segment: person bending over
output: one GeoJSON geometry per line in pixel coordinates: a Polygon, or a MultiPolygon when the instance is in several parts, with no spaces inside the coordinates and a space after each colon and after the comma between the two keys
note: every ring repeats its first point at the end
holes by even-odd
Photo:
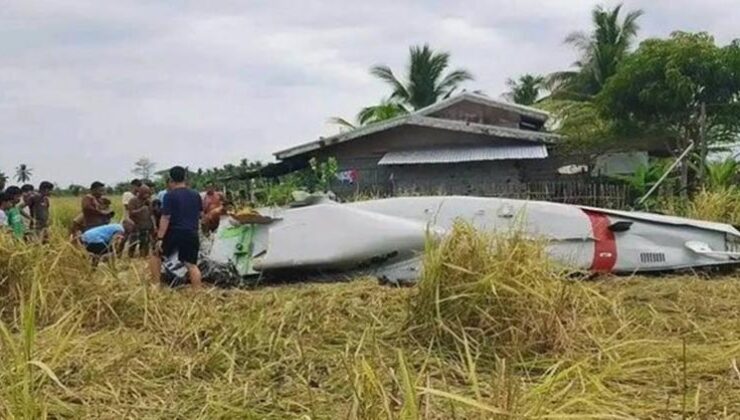
{"type": "Polygon", "coordinates": [[[80,241],[88,253],[92,256],[93,266],[97,266],[101,258],[113,254],[120,253],[122,250],[124,236],[134,230],[134,223],[128,220],[124,220],[121,224],[111,224],[103,225],[91,228],[84,232],[80,237],[80,241]]]}

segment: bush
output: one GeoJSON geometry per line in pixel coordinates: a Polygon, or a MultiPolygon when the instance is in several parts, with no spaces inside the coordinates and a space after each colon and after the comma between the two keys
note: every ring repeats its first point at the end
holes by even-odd
{"type": "Polygon", "coordinates": [[[736,225],[740,225],[740,192],[734,187],[728,187],[726,188],[717,188],[713,190],[704,189],[694,196],[687,208],[687,217],[705,220],[714,221],[736,225]]]}
{"type": "Polygon", "coordinates": [[[526,238],[520,231],[507,234],[485,234],[477,231],[471,226],[462,222],[455,224],[450,235],[438,242],[430,241],[424,256],[424,271],[418,286],[418,292],[412,302],[409,320],[418,337],[433,339],[456,346],[470,339],[501,357],[540,354],[560,349],[569,341],[568,332],[576,319],[577,293],[582,287],[567,280],[567,273],[551,262],[543,243],[526,238]]]}

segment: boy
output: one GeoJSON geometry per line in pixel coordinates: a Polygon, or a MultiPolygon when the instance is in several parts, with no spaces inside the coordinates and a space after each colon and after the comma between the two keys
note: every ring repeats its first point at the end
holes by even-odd
{"type": "Polygon", "coordinates": [[[33,194],[28,198],[27,203],[31,214],[34,236],[43,243],[47,243],[49,238],[49,233],[48,229],[49,223],[49,208],[50,204],[49,200],[49,196],[54,187],[49,181],[43,181],[39,186],[38,193],[33,194]]]}
{"type": "Polygon", "coordinates": [[[119,253],[122,251],[123,239],[125,235],[135,230],[132,221],[126,220],[121,224],[108,224],[90,228],[81,235],[80,241],[85,248],[87,252],[91,254],[93,261],[93,266],[97,266],[101,258],[114,252],[119,253]]]}
{"type": "Polygon", "coordinates": [[[8,225],[12,232],[13,237],[19,240],[24,240],[25,238],[26,230],[20,208],[18,206],[21,196],[21,189],[16,186],[11,186],[6,189],[5,194],[7,195],[6,199],[10,200],[12,204],[10,208],[6,212],[8,225]]]}
{"type": "Polygon", "coordinates": [[[137,190],[136,196],[128,201],[128,210],[129,218],[135,225],[135,232],[129,238],[129,257],[133,258],[138,247],[139,253],[141,257],[148,257],[151,249],[151,239],[154,234],[154,222],[150,203],[151,191],[148,186],[142,185],[137,190]]]}

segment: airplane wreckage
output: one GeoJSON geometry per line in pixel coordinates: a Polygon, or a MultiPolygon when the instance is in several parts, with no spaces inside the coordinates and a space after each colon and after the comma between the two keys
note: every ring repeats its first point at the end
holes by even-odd
{"type": "MultiPolygon", "coordinates": [[[[422,254],[429,235],[440,237],[446,234],[458,219],[482,231],[506,232],[516,228],[529,237],[545,240],[548,253],[553,259],[574,269],[602,273],[630,274],[732,266],[740,262],[740,232],[730,225],[640,212],[620,211],[546,202],[496,198],[449,196],[391,198],[341,204],[324,197],[308,196],[302,204],[286,208],[265,208],[244,217],[224,216],[209,246],[204,247],[201,266],[205,281],[224,286],[252,285],[262,277],[293,278],[288,276],[370,275],[395,284],[415,281],[421,273],[422,254]]],[[[184,267],[178,267],[173,256],[165,264],[169,282],[184,280],[184,267]]]]}

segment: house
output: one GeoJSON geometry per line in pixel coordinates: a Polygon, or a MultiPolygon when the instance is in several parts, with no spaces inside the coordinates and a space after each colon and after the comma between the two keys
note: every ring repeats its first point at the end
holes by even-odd
{"type": "Polygon", "coordinates": [[[562,162],[552,153],[560,137],[545,130],[549,114],[537,109],[499,101],[475,93],[463,93],[409,114],[282,150],[274,154],[283,170],[292,170],[305,167],[310,158],[322,160],[332,157],[336,158],[339,166],[337,189],[350,188],[356,191],[388,191],[413,193],[486,194],[492,185],[513,185],[536,181],[549,181],[560,176],[558,172],[562,162]]]}

